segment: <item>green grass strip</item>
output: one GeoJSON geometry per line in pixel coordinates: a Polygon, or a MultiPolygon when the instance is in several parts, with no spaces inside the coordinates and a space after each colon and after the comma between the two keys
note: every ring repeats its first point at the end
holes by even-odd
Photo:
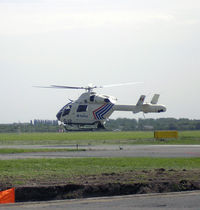
{"type": "Polygon", "coordinates": [[[69,177],[76,175],[84,175],[105,173],[120,172],[128,171],[133,170],[138,170],[159,168],[172,169],[200,169],[200,158],[154,158],[142,157],[140,158],[78,158],[56,159],[33,159],[11,160],[0,160],[0,177],[22,177],[26,179],[29,178],[52,176],[69,177]]]}
{"type": "Polygon", "coordinates": [[[138,132],[79,132],[59,133],[11,133],[1,133],[0,136],[0,141],[13,140],[13,141],[18,140],[36,141],[43,140],[104,140],[108,139],[112,140],[113,139],[130,139],[135,138],[133,139],[144,138],[153,138],[153,132],[144,132],[140,131],[138,132]]]}
{"type": "Polygon", "coordinates": [[[87,151],[84,149],[77,149],[79,150],[75,149],[52,149],[54,148],[50,149],[45,149],[47,148],[41,149],[26,149],[10,148],[0,148],[0,154],[10,154],[25,153],[30,153],[45,152],[67,152],[82,151],[87,151]]]}
{"type": "Polygon", "coordinates": [[[131,132],[82,132],[60,133],[18,133],[20,134],[14,133],[0,133],[0,144],[5,145],[51,145],[55,144],[76,145],[76,144],[83,145],[91,145],[114,144],[155,144],[200,144],[200,131],[179,131],[179,139],[167,139],[164,141],[155,140],[153,131],[135,131],[131,132]]]}

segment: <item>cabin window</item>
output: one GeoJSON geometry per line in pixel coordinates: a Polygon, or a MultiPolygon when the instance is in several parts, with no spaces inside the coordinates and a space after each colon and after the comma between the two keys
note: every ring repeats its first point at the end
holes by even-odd
{"type": "Polygon", "coordinates": [[[110,103],[110,100],[107,98],[103,100],[107,103],[110,103]]]}
{"type": "Polygon", "coordinates": [[[91,95],[93,96],[90,96],[90,101],[93,102],[94,102],[95,95],[91,95]]]}
{"type": "Polygon", "coordinates": [[[85,112],[87,109],[87,105],[79,105],[77,111],[78,112],[85,112]]]}

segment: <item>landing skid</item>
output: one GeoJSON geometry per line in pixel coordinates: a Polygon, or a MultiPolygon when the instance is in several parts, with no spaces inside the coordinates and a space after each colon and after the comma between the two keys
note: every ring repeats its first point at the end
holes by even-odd
{"type": "Polygon", "coordinates": [[[98,125],[76,125],[78,124],[71,125],[65,124],[64,127],[65,131],[68,132],[75,131],[73,132],[84,131],[98,131],[105,130],[104,124],[103,126],[101,123],[96,124],[98,125]]]}

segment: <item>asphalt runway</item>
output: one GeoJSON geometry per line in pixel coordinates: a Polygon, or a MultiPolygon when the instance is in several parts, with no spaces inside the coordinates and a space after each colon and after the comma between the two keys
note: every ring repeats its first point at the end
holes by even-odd
{"type": "Polygon", "coordinates": [[[59,210],[63,209],[74,210],[122,210],[122,209],[129,210],[135,209],[142,210],[146,209],[151,210],[156,210],[154,209],[162,210],[177,209],[181,209],[199,210],[200,191],[194,191],[192,192],[186,192],[155,194],[132,195],[124,196],[105,197],[97,198],[82,199],[70,200],[64,200],[45,202],[33,202],[10,204],[1,204],[0,209],[11,210],[15,209],[16,210],[36,210],[34,209],[40,210],[49,209],[47,210],[55,209],[59,210]]]}
{"type": "MultiPolygon", "coordinates": [[[[29,153],[7,154],[0,154],[0,160],[14,159],[37,158],[64,158],[87,157],[200,157],[200,145],[127,145],[123,146],[117,145],[90,146],[81,146],[80,144],[79,149],[86,149],[86,151],[80,151],[68,152],[70,151],[62,152],[43,152],[29,153]]],[[[17,146],[9,146],[9,148],[57,148],[61,149],[68,148],[77,148],[73,145],[69,146],[63,145],[48,145],[50,146],[44,145],[19,145],[17,146]]],[[[0,148],[8,148],[8,146],[0,146],[0,148]]]]}

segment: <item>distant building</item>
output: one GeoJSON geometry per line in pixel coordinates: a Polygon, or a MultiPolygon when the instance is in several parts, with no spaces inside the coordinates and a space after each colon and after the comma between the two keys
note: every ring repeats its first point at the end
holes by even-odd
{"type": "Polygon", "coordinates": [[[144,125],[143,128],[145,130],[154,130],[154,127],[150,125],[144,125]]]}

